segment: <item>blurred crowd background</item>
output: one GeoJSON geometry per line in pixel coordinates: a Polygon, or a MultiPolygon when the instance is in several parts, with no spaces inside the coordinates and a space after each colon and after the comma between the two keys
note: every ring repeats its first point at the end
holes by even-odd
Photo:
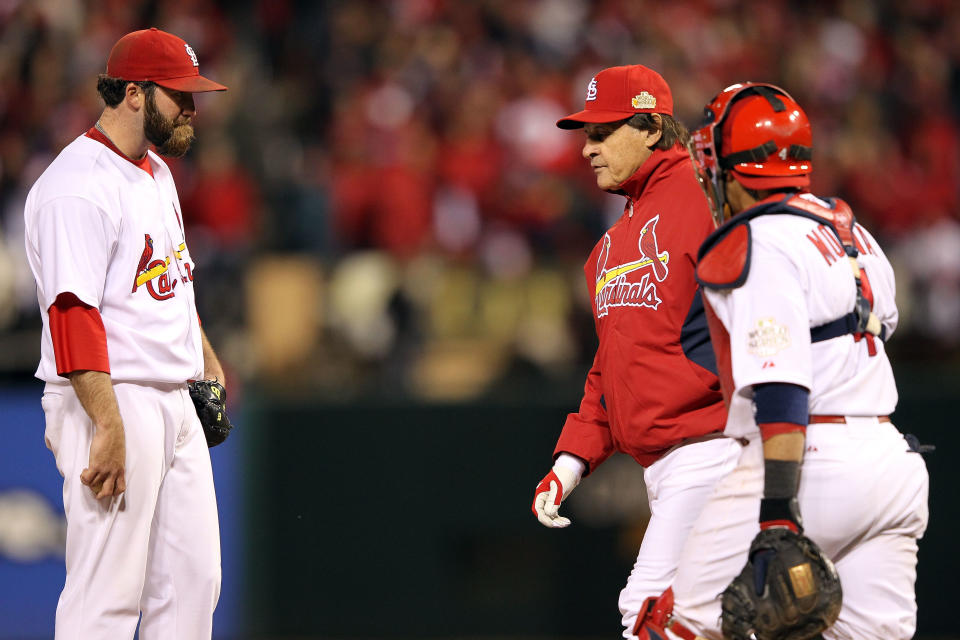
{"type": "Polygon", "coordinates": [[[102,108],[94,87],[113,42],[128,31],[154,25],[182,36],[198,53],[202,73],[229,86],[228,93],[198,95],[197,144],[187,158],[171,161],[184,209],[204,325],[237,380],[340,399],[383,394],[443,402],[555,389],[574,404],[596,344],[581,267],[595,241],[622,210],[622,198],[599,193],[580,153],[584,134],[556,129],[555,120],[581,106],[590,77],[606,66],[640,62],[660,71],[673,89],[679,119],[695,128],[705,103],[723,87],[746,79],[783,85],[806,108],[814,127],[814,192],[844,197],[884,245],[897,268],[902,322],[891,348],[896,359],[960,358],[960,156],[960,10],[950,0],[844,0],[817,2],[706,0],[660,3],[631,0],[359,0],[320,2],[301,0],[2,0],[0,15],[0,375],[20,376],[36,367],[39,318],[33,282],[23,254],[22,208],[27,189],[62,147],[93,124],[102,108]]]}

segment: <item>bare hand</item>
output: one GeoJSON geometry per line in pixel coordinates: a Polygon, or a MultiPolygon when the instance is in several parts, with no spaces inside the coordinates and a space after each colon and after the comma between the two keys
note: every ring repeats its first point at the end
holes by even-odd
{"type": "Polygon", "coordinates": [[[80,475],[81,482],[90,487],[97,499],[121,495],[125,490],[125,438],[123,426],[109,428],[97,427],[90,448],[88,466],[80,475]]]}

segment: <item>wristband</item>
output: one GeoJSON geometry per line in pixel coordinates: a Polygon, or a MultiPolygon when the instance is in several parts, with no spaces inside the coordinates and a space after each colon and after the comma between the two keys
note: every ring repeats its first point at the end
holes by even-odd
{"type": "Polygon", "coordinates": [[[578,480],[583,474],[586,468],[586,464],[579,458],[566,452],[558,454],[554,464],[568,469],[574,473],[578,480]]]}
{"type": "Polygon", "coordinates": [[[795,461],[775,460],[765,459],[764,493],[760,508],[761,529],[779,526],[785,526],[797,532],[802,532],[802,522],[796,497],[799,484],[801,463],[795,461]]]}
{"type": "Polygon", "coordinates": [[[796,461],[765,459],[764,464],[764,498],[791,498],[796,496],[799,484],[801,463],[796,461]]]}
{"type": "Polygon", "coordinates": [[[796,496],[791,498],[762,498],[760,508],[760,526],[761,530],[778,527],[790,528],[794,533],[803,533],[802,521],[796,496]]]}

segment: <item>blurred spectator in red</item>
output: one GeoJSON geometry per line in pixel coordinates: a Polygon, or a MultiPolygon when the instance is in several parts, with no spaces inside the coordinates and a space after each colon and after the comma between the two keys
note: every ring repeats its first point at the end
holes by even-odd
{"type": "Polygon", "coordinates": [[[233,251],[249,249],[256,243],[260,222],[260,198],[257,183],[246,168],[238,163],[237,155],[234,145],[225,136],[214,136],[203,140],[197,147],[198,163],[183,202],[184,215],[188,226],[201,228],[205,237],[215,243],[211,250],[226,250],[233,251]]]}
{"type": "Polygon", "coordinates": [[[425,246],[429,238],[435,149],[435,140],[419,114],[415,114],[413,101],[405,89],[393,84],[384,84],[373,89],[348,96],[338,106],[331,125],[332,183],[335,226],[344,249],[383,248],[399,257],[409,257],[425,246]]]}

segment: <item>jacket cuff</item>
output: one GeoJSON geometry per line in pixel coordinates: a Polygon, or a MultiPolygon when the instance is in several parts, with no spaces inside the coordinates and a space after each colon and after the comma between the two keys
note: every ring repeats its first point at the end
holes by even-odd
{"type": "Polygon", "coordinates": [[[569,414],[554,452],[554,458],[563,453],[569,453],[581,459],[586,465],[584,476],[588,475],[614,452],[614,447],[608,425],[589,422],[582,420],[578,414],[569,414]]]}

